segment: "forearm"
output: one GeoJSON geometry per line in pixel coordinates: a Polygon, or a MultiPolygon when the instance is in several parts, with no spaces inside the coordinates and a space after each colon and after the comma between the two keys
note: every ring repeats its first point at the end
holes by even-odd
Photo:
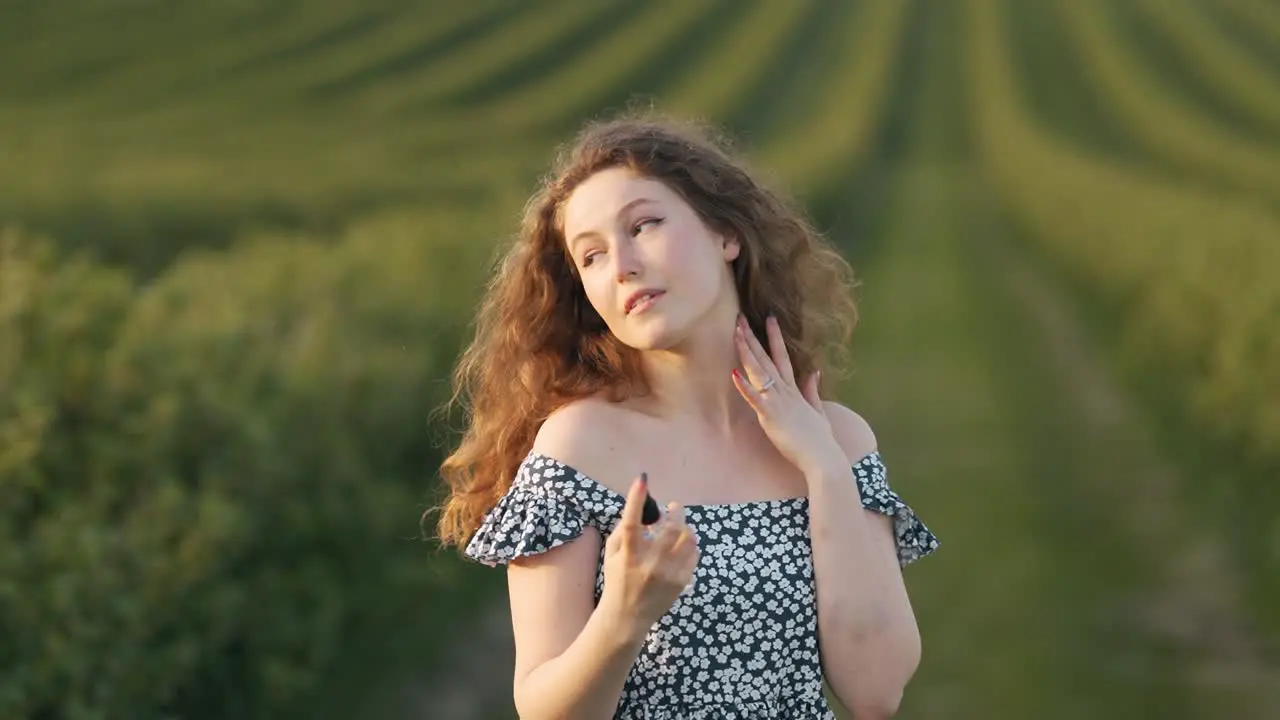
{"type": "Polygon", "coordinates": [[[599,720],[612,717],[618,705],[626,678],[642,647],[644,634],[620,613],[613,611],[606,598],[597,608],[573,643],[560,655],[540,665],[523,677],[517,685],[515,701],[519,715],[524,720],[599,720]]]}
{"type": "Polygon", "coordinates": [[[841,700],[858,717],[875,718],[891,716],[919,659],[919,637],[891,537],[883,527],[889,518],[863,508],[856,481],[846,466],[834,465],[808,474],[811,512],[810,523],[817,596],[820,641],[826,677],[841,700]]]}

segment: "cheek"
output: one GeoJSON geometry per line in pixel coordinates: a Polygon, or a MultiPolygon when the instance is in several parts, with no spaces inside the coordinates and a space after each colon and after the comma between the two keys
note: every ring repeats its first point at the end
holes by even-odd
{"type": "Polygon", "coordinates": [[[608,317],[613,300],[610,291],[610,283],[604,273],[592,272],[583,273],[581,281],[583,292],[591,306],[603,317],[608,317]]]}
{"type": "Polygon", "coordinates": [[[715,294],[723,260],[712,240],[702,237],[691,237],[682,242],[673,242],[663,246],[661,262],[664,277],[671,281],[680,285],[682,290],[698,296],[715,294]]]}
{"type": "Polygon", "coordinates": [[[673,233],[650,245],[648,252],[647,266],[660,272],[663,278],[669,281],[681,279],[697,279],[701,273],[701,266],[707,261],[697,246],[698,239],[694,237],[686,237],[673,233]]]}

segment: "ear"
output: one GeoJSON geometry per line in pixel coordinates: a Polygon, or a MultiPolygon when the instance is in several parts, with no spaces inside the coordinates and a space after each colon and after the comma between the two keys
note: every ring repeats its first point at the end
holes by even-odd
{"type": "Polygon", "coordinates": [[[723,258],[726,262],[730,262],[737,258],[740,254],[741,246],[736,236],[730,235],[722,236],[722,254],[723,258]]]}

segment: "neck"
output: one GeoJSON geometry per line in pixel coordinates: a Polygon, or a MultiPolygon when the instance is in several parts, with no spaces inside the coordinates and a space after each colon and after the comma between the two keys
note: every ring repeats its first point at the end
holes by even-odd
{"type": "Polygon", "coordinates": [[[652,412],[666,418],[684,419],[704,426],[714,433],[730,436],[738,433],[745,423],[755,424],[755,413],[733,384],[730,372],[741,364],[733,339],[735,310],[732,315],[707,323],[711,326],[676,349],[645,352],[643,363],[652,392],[648,399],[652,412]]]}

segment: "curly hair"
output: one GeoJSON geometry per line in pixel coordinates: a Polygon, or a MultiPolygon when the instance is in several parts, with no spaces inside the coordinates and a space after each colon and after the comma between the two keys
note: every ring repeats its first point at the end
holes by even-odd
{"type": "Polygon", "coordinates": [[[742,312],[759,337],[764,338],[764,319],[772,312],[779,322],[798,378],[821,368],[823,377],[841,373],[838,364],[857,319],[852,267],[791,203],[752,177],[745,162],[733,155],[728,138],[710,126],[647,112],[589,122],[561,153],[526,205],[519,233],[498,263],[477,313],[474,338],[462,354],[453,376],[453,392],[447,407],[464,409],[468,417],[460,443],[439,468],[448,493],[436,527],[442,544],[464,546],[487,513],[507,491],[542,422],[556,409],[577,399],[603,394],[615,401],[649,390],[636,353],[612,335],[586,298],[563,237],[562,206],[576,187],[598,171],[619,167],[662,182],[683,198],[712,230],[739,238],[741,250],[731,266],[742,312]]]}

